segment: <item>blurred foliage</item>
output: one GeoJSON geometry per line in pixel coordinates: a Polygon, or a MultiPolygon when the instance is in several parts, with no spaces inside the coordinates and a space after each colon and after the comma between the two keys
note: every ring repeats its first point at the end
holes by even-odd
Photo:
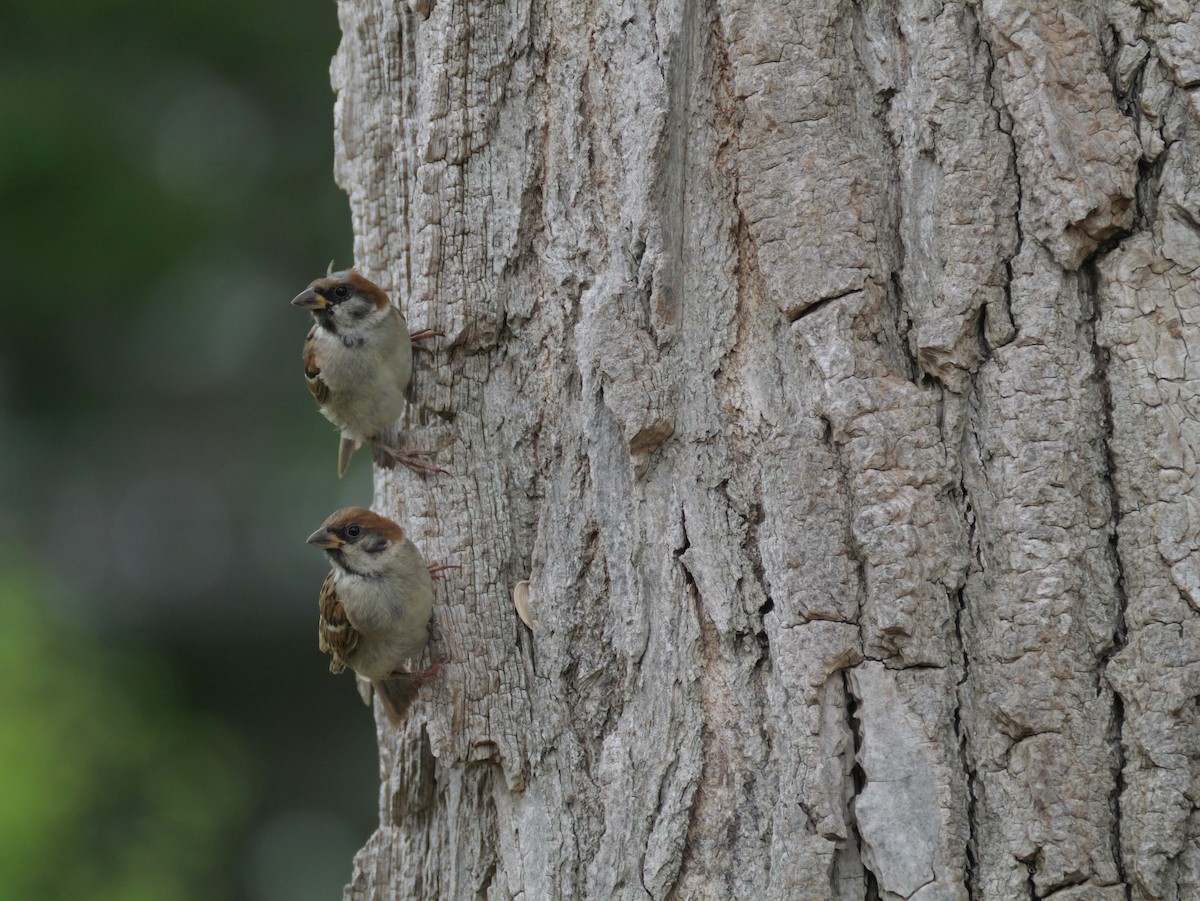
{"type": "Polygon", "coordinates": [[[230,874],[221,867],[234,826],[245,820],[254,799],[248,777],[248,760],[241,742],[218,720],[180,707],[178,691],[163,680],[163,664],[151,654],[113,652],[57,615],[47,586],[10,554],[0,561],[0,617],[7,626],[0,634],[0,844],[0,899],[129,901],[227,897],[233,892],[230,874]]]}
{"type": "MultiPolygon", "coordinates": [[[[6,297],[5,346],[22,357],[55,361],[56,366],[9,370],[15,409],[34,416],[113,403],[110,367],[98,368],[92,353],[62,354],[61,336],[91,350],[100,342],[117,341],[154,295],[154,288],[199,247],[237,267],[259,270],[348,255],[348,210],[331,177],[332,145],[328,63],[339,37],[333,3],[322,0],[162,4],[115,0],[46,0],[38,3],[6,4],[4,20],[10,51],[0,65],[0,194],[7,214],[0,219],[0,239],[11,276],[24,286],[6,297]]],[[[219,288],[237,288],[237,268],[218,281],[219,288]]],[[[199,316],[212,313],[212,295],[200,298],[199,316]]],[[[125,385],[134,392],[156,386],[125,385]]]]}
{"type": "Polygon", "coordinates": [[[0,252],[6,273],[0,336],[0,533],[22,537],[22,553],[0,570],[6,620],[0,635],[0,767],[0,899],[210,898],[287,901],[335,897],[377,818],[377,767],[371,718],[347,678],[333,679],[315,645],[316,598],[326,564],[303,540],[330,511],[371,497],[370,466],[360,458],[342,483],[335,478],[336,435],[314,410],[299,371],[300,347],[309,322],[287,302],[331,260],[352,262],[349,205],[333,180],[332,95],[327,69],[340,37],[333,0],[216,0],[203,4],[164,4],[133,0],[45,0],[4,4],[5,53],[0,62],[0,252]],[[46,602],[46,582],[65,586],[46,602]]]}

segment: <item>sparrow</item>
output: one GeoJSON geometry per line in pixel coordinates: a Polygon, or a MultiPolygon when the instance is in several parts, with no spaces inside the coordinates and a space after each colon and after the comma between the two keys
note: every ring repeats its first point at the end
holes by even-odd
{"type": "Polygon", "coordinates": [[[335,511],[306,542],[325,551],[332,567],[322,586],[319,603],[319,649],[331,655],[330,672],[341,673],[348,667],[370,682],[381,701],[392,727],[398,728],[405,712],[415,698],[418,686],[432,680],[444,664],[438,660],[425,670],[414,671],[409,667],[420,658],[428,642],[433,592],[431,572],[445,567],[427,567],[416,547],[396,522],[358,506],[335,511]]]}
{"type": "Polygon", "coordinates": [[[331,264],[328,276],[315,280],[290,303],[311,312],[314,320],[303,347],[303,364],[307,384],[322,414],[342,431],[338,457],[338,477],[343,477],[352,454],[364,441],[371,445],[374,461],[389,470],[398,462],[420,473],[445,472],[418,459],[419,453],[398,451],[384,443],[380,436],[403,414],[412,370],[412,341],[432,337],[435,333],[424,329],[410,336],[405,318],[381,288],[353,269],[333,272],[331,264]]]}

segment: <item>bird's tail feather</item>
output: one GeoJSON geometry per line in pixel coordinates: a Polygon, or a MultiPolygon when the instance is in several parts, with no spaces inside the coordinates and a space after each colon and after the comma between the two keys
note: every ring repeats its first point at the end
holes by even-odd
{"type": "Polygon", "coordinates": [[[385,446],[378,442],[372,442],[371,447],[372,457],[376,465],[384,469],[390,470],[395,468],[396,462],[394,455],[390,453],[385,446]]]}
{"type": "Polygon", "coordinates": [[[372,685],[379,697],[393,729],[398,729],[408,708],[417,697],[417,688],[408,676],[396,676],[387,679],[379,680],[372,680],[372,685]]]}
{"type": "Polygon", "coordinates": [[[343,477],[352,455],[355,450],[359,446],[359,442],[343,435],[340,440],[338,458],[338,475],[339,479],[343,477]]]}

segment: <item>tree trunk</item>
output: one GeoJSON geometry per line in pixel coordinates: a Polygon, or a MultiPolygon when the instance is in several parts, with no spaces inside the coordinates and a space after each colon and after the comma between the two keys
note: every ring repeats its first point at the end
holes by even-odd
{"type": "Polygon", "coordinates": [[[450,476],[377,473],[375,507],[405,523],[428,559],[462,566],[441,578],[434,609],[448,666],[396,735],[381,725],[381,827],[357,858],[347,899],[1062,899],[1200,899],[1200,505],[1197,501],[1200,317],[1200,13],[1174,0],[891,0],[487,3],[481,0],[340,0],[343,41],[334,63],[338,178],[351,197],[358,266],[402,303],[412,325],[445,333],[434,353],[421,355],[406,445],[433,451],[450,476]],[[528,578],[532,630],[518,620],[511,592],[528,578]]]}

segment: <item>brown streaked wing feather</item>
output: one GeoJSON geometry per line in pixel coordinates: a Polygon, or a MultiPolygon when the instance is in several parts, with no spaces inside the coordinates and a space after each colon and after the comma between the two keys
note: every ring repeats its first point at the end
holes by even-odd
{"type": "Polygon", "coordinates": [[[320,598],[319,635],[319,647],[321,651],[331,654],[330,671],[334,673],[341,673],[347,667],[348,659],[358,644],[359,634],[350,622],[341,603],[337,597],[334,575],[332,570],[326,578],[321,590],[320,598]]]}
{"type": "Polygon", "coordinates": [[[316,361],[316,336],[317,328],[315,324],[310,330],[305,340],[303,352],[303,359],[305,375],[308,388],[319,405],[323,405],[327,402],[329,395],[329,390],[328,386],[321,377],[321,371],[316,361]]]}

